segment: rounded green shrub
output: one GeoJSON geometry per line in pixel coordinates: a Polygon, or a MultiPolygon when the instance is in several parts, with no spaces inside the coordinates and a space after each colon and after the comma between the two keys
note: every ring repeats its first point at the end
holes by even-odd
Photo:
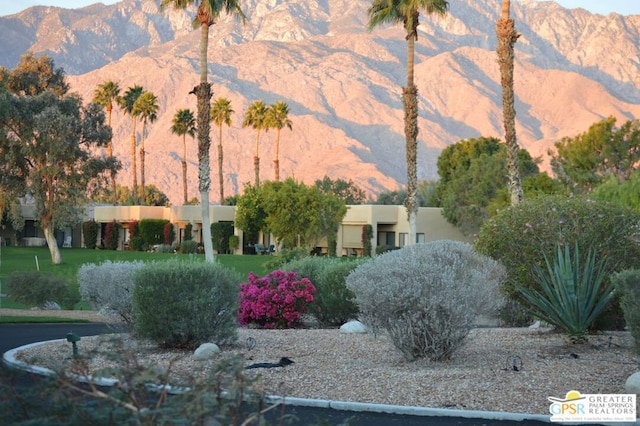
{"type": "Polygon", "coordinates": [[[62,304],[66,292],[68,287],[68,282],[62,278],[53,276],[36,271],[17,271],[8,275],[6,291],[13,301],[36,307],[41,307],[47,302],[55,302],[62,304]]]}
{"type": "Polygon", "coordinates": [[[133,276],[134,283],[132,301],[135,320],[134,325],[135,332],[142,338],[147,338],[166,348],[177,348],[192,349],[207,341],[222,344],[233,342],[237,337],[237,325],[236,316],[241,278],[236,272],[217,263],[186,261],[182,258],[150,263],[135,272],[133,276]]]}
{"type": "Polygon", "coordinates": [[[183,240],[179,248],[179,253],[184,254],[193,254],[197,253],[197,242],[193,240],[183,240]]]}
{"type": "Polygon", "coordinates": [[[626,270],[615,274],[610,278],[614,287],[620,294],[620,305],[624,314],[624,318],[634,338],[634,348],[636,352],[640,353],[640,269],[626,270]]]}
{"type": "Polygon", "coordinates": [[[447,360],[462,345],[476,317],[481,314],[492,314],[500,305],[499,286],[506,274],[503,267],[491,258],[477,254],[471,245],[463,242],[441,240],[433,242],[408,246],[381,255],[357,267],[346,279],[347,286],[356,296],[356,302],[359,307],[363,321],[375,330],[387,330],[393,343],[406,359],[427,358],[434,361],[447,360]]]}
{"type": "Polygon", "coordinates": [[[309,311],[316,319],[321,326],[333,326],[340,325],[352,319],[357,318],[359,312],[354,293],[346,287],[346,277],[359,265],[371,259],[369,258],[342,258],[310,256],[285,264],[283,269],[297,272],[299,277],[308,278],[316,287],[314,299],[309,311]]]}
{"type": "Polygon", "coordinates": [[[507,268],[508,277],[502,288],[508,296],[522,302],[524,302],[515,287],[540,291],[534,276],[534,265],[544,268],[544,257],[552,258],[558,245],[589,247],[600,257],[608,257],[608,273],[636,267],[640,265],[640,248],[637,237],[640,220],[640,214],[618,205],[593,200],[583,197],[546,196],[533,199],[502,211],[486,222],[482,227],[475,244],[476,249],[481,253],[499,261],[507,268]]]}

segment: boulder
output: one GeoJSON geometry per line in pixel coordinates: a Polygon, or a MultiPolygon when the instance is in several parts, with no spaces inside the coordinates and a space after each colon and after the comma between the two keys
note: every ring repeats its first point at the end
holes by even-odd
{"type": "Polygon", "coordinates": [[[640,395],[640,372],[637,372],[628,377],[628,378],[625,383],[624,389],[626,393],[631,394],[635,394],[640,395]]]}
{"type": "Polygon", "coordinates": [[[209,360],[214,358],[220,351],[219,347],[213,343],[204,343],[199,346],[194,352],[192,356],[194,360],[209,360]]]}
{"type": "Polygon", "coordinates": [[[366,333],[367,329],[365,325],[359,321],[355,320],[351,320],[344,324],[340,327],[340,333],[350,334],[359,333],[366,333]]]}

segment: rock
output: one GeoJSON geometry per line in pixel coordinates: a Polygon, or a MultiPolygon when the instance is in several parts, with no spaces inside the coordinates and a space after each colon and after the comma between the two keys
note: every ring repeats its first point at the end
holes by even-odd
{"type": "Polygon", "coordinates": [[[214,358],[220,351],[219,347],[213,343],[204,343],[199,346],[194,352],[192,357],[196,360],[209,360],[214,358]]]}
{"type": "Polygon", "coordinates": [[[640,372],[637,372],[628,377],[628,378],[625,383],[624,389],[626,393],[640,395],[640,372]]]}
{"type": "Polygon", "coordinates": [[[365,325],[359,321],[355,320],[351,320],[344,324],[340,327],[340,333],[350,334],[359,333],[366,333],[367,329],[365,325]]]}
{"type": "Polygon", "coordinates": [[[538,320],[528,327],[528,328],[533,330],[537,330],[541,328],[541,322],[538,320]]]}

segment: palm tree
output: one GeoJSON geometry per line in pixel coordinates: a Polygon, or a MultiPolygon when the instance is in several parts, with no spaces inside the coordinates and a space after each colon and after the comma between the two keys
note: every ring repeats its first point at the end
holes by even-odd
{"type": "Polygon", "coordinates": [[[171,129],[172,133],[182,137],[183,146],[182,165],[183,195],[184,205],[188,204],[187,173],[186,150],[186,136],[187,134],[194,138],[196,132],[195,119],[191,110],[187,109],[179,109],[174,116],[171,129]]]}
{"type": "Polygon", "coordinates": [[[119,100],[120,105],[124,112],[132,117],[131,149],[132,165],[132,192],[135,204],[137,204],[137,171],[136,148],[136,129],[137,115],[134,114],[134,106],[137,100],[144,91],[143,87],[139,85],[135,85],[129,88],[128,88],[124,95],[119,100]]]}
{"type": "Polygon", "coordinates": [[[152,92],[144,91],[135,102],[133,110],[133,114],[141,119],[143,125],[140,152],[141,178],[140,199],[144,199],[145,189],[145,141],[147,124],[156,121],[158,108],[157,97],[152,92]]]}
{"type": "Polygon", "coordinates": [[[218,129],[218,172],[220,191],[220,204],[224,205],[224,190],[223,167],[222,128],[223,124],[226,124],[229,128],[232,124],[231,116],[234,112],[231,106],[231,102],[229,99],[219,96],[211,107],[210,120],[215,123],[218,129]]]}
{"type": "Polygon", "coordinates": [[[243,123],[243,127],[251,127],[256,130],[255,151],[254,159],[255,181],[255,187],[259,186],[259,161],[260,163],[259,154],[259,138],[261,130],[267,129],[267,111],[268,109],[262,100],[257,100],[250,104],[245,114],[243,123]]]}
{"type": "Polygon", "coordinates": [[[406,146],[407,176],[407,198],[405,202],[409,221],[409,244],[414,244],[416,240],[416,227],[418,206],[417,197],[417,157],[418,113],[417,90],[414,84],[414,58],[415,42],[418,37],[417,28],[419,24],[419,14],[421,9],[428,14],[437,14],[443,16],[448,11],[448,2],[444,0],[373,0],[372,6],[368,10],[369,21],[367,26],[370,30],[381,24],[393,24],[402,23],[406,32],[406,39],[408,43],[407,68],[407,86],[403,88],[404,122],[406,146]]]}
{"type": "Polygon", "coordinates": [[[223,11],[240,19],[244,22],[246,18],[240,7],[239,0],[161,0],[161,10],[170,5],[177,9],[183,9],[190,5],[198,5],[198,10],[194,23],[194,27],[200,27],[201,32],[200,41],[200,84],[193,89],[191,93],[195,94],[197,98],[197,125],[199,169],[199,187],[201,198],[201,207],[203,240],[206,261],[210,262],[214,261],[210,224],[209,207],[210,170],[209,160],[210,138],[209,134],[210,128],[209,124],[211,96],[211,86],[207,79],[207,59],[209,27],[215,24],[220,15],[223,11]]]}
{"type": "Polygon", "coordinates": [[[505,131],[505,144],[507,148],[507,164],[508,186],[512,205],[516,205],[523,201],[523,193],[518,161],[518,155],[519,149],[516,137],[515,120],[516,115],[513,84],[514,56],[514,45],[520,35],[514,28],[514,22],[510,17],[510,0],[502,0],[502,14],[496,25],[496,31],[498,42],[497,54],[501,78],[503,109],[503,124],[505,131]]]}
{"type": "MultiPolygon", "coordinates": [[[[113,107],[113,103],[118,101],[120,93],[120,89],[117,83],[110,81],[105,82],[105,83],[98,85],[94,92],[93,102],[103,106],[107,112],[107,126],[111,129],[111,120],[113,107]]],[[[117,204],[116,183],[115,177],[116,173],[112,169],[111,174],[111,190],[113,198],[113,205],[117,204]]],[[[112,158],[113,155],[113,142],[111,138],[107,147],[107,155],[112,158]]]]}
{"type": "Polygon", "coordinates": [[[275,158],[274,159],[275,181],[279,181],[279,149],[280,133],[282,128],[286,127],[292,130],[292,121],[288,118],[289,110],[288,105],[283,101],[278,101],[269,107],[267,115],[268,128],[276,128],[275,158]]]}

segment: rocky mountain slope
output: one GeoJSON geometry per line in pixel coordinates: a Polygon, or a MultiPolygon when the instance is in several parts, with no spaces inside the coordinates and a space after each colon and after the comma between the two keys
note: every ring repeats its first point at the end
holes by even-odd
{"type": "MultiPolygon", "coordinates": [[[[366,30],[368,0],[248,0],[241,2],[247,18],[246,25],[226,15],[210,29],[209,74],[215,97],[229,97],[235,111],[232,127],[223,131],[225,190],[227,195],[242,191],[243,183],[253,180],[254,130],[241,126],[245,109],[257,98],[269,104],[281,99],[289,105],[294,129],[281,131],[280,155],[281,178],[291,176],[309,183],[324,176],[351,179],[372,194],[406,183],[401,85],[406,82],[406,44],[401,26],[366,30]]],[[[99,4],[76,10],[38,6],[0,20],[4,42],[0,48],[0,65],[12,68],[27,50],[50,55],[67,73],[71,87],[89,101],[97,85],[111,79],[124,90],[138,83],[159,97],[159,117],[149,128],[146,143],[146,182],[156,184],[177,204],[181,202],[181,139],[170,132],[171,120],[178,108],[196,109],[195,96],[187,94],[198,82],[199,32],[190,26],[195,10],[158,12],[158,0],[125,0],[110,6],[99,4]]],[[[612,114],[622,122],[640,116],[640,16],[594,15],[582,9],[567,10],[552,2],[512,1],[512,13],[521,36],[516,45],[515,81],[518,141],[535,156],[542,155],[555,140],[586,130],[590,124],[612,114]]],[[[419,178],[437,178],[436,163],[440,150],[462,138],[503,135],[499,75],[496,59],[495,23],[501,10],[496,0],[450,0],[450,13],[444,18],[422,16],[416,52],[416,81],[420,99],[419,178]]],[[[130,118],[118,110],[113,117],[115,153],[125,165],[118,182],[131,185],[130,118]]],[[[261,179],[273,179],[274,131],[260,135],[261,179]]],[[[188,139],[188,163],[190,197],[197,196],[197,167],[196,142],[188,139]]],[[[212,200],[218,200],[216,151],[217,133],[212,130],[212,200]]]]}

